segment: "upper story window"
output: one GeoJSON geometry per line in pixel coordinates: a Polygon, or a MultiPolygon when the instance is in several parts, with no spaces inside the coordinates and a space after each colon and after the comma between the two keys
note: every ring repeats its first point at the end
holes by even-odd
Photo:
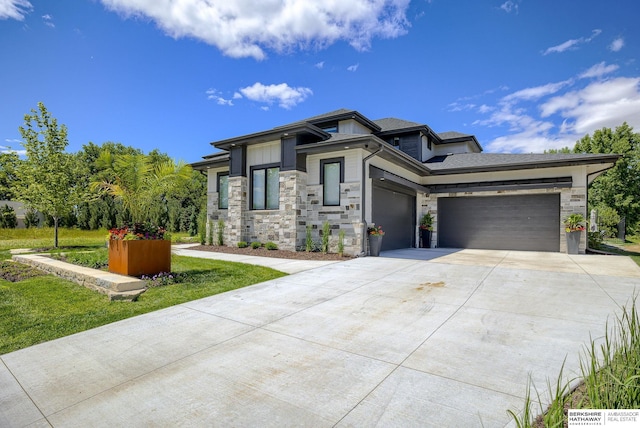
{"type": "Polygon", "coordinates": [[[320,177],[320,181],[323,186],[323,206],[340,206],[340,183],[344,182],[344,157],[339,158],[336,158],[321,160],[320,177]]]}
{"type": "Polygon", "coordinates": [[[336,120],[335,122],[331,122],[318,125],[323,131],[330,133],[337,133],[338,131],[338,123],[336,120]]]}
{"type": "Polygon", "coordinates": [[[279,209],[279,164],[273,164],[271,165],[264,165],[251,167],[251,209],[255,210],[274,209],[279,209]]]}
{"type": "Polygon", "coordinates": [[[217,178],[218,202],[218,209],[228,209],[228,184],[229,172],[223,173],[218,173],[217,178]]]}

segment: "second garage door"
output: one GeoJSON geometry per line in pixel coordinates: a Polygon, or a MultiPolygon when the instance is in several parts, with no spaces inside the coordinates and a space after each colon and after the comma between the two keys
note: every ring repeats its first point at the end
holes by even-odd
{"type": "Polygon", "coordinates": [[[542,195],[529,195],[438,198],[438,242],[440,247],[489,249],[504,250],[559,251],[560,243],[560,194],[546,194],[542,195]]]}

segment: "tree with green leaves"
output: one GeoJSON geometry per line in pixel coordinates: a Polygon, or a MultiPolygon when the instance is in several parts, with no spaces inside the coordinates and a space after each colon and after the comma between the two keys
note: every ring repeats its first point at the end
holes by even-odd
{"type": "Polygon", "coordinates": [[[599,208],[605,210],[607,218],[614,219],[618,216],[625,216],[628,232],[633,233],[640,233],[640,133],[633,133],[633,128],[625,122],[614,130],[606,127],[595,131],[592,136],[587,135],[577,142],[573,150],[574,153],[585,153],[606,154],[611,153],[623,155],[615,166],[598,177],[591,185],[588,192],[589,204],[589,209],[599,208]]]}
{"type": "Polygon", "coordinates": [[[84,197],[86,185],[83,181],[82,167],[76,156],[65,152],[68,142],[66,125],[59,126],[56,119],[48,112],[44,104],[40,102],[37,110],[31,109],[32,114],[24,115],[24,126],[19,127],[23,140],[22,144],[26,151],[26,159],[19,163],[17,170],[18,182],[16,187],[17,199],[24,202],[27,207],[34,209],[53,218],[54,232],[54,246],[58,248],[58,226],[60,219],[72,213],[75,207],[84,197]]]}
{"type": "Polygon", "coordinates": [[[189,179],[192,171],[190,166],[182,162],[175,163],[172,159],[157,159],[155,163],[153,158],[140,154],[113,155],[105,150],[96,161],[103,172],[104,179],[90,183],[92,190],[105,193],[121,201],[124,207],[129,213],[133,223],[142,223],[154,220],[154,209],[157,209],[158,203],[172,194],[189,179]]]}

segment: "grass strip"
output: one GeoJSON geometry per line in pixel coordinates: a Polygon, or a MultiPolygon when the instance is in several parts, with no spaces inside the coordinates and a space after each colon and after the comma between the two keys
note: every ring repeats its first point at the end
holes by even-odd
{"type": "Polygon", "coordinates": [[[152,287],[142,294],[136,302],[110,302],[106,296],[65,280],[51,276],[44,276],[13,283],[0,279],[0,354],[6,353],[134,316],[284,276],[286,274],[269,268],[238,263],[173,256],[172,261],[173,270],[186,276],[185,282],[159,287],[152,287]]]}

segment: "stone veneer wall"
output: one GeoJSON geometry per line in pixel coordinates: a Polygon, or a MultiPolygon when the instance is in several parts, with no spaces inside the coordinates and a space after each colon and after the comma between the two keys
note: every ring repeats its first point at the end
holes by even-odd
{"type": "Polygon", "coordinates": [[[248,202],[247,198],[248,192],[248,181],[247,177],[229,177],[228,182],[228,191],[229,201],[225,229],[224,240],[227,246],[236,246],[239,241],[247,241],[247,212],[248,202]]]}
{"type": "MultiPolygon", "coordinates": [[[[560,237],[560,252],[566,253],[566,242],[564,226],[562,220],[568,215],[574,213],[582,213],[587,219],[587,191],[585,187],[572,187],[574,188],[552,189],[542,189],[502,191],[464,192],[453,193],[433,194],[426,196],[423,194],[418,196],[418,206],[422,208],[418,214],[418,219],[428,211],[432,214],[434,220],[433,225],[432,246],[436,246],[438,241],[437,208],[437,198],[442,197],[487,196],[512,195],[555,193],[560,193],[560,223],[558,226],[560,237]]],[[[580,253],[585,253],[587,240],[586,231],[582,233],[579,250],[580,253]]]]}
{"type": "Polygon", "coordinates": [[[308,185],[308,199],[306,220],[302,217],[300,223],[304,223],[301,244],[304,248],[305,242],[306,224],[312,225],[312,239],[319,245],[322,238],[321,233],[324,222],[328,221],[331,227],[330,244],[330,252],[337,252],[339,231],[345,231],[344,245],[344,253],[350,255],[360,254],[362,239],[361,206],[361,188],[359,183],[341,183],[340,188],[340,206],[323,206],[323,185],[308,185]]]}

